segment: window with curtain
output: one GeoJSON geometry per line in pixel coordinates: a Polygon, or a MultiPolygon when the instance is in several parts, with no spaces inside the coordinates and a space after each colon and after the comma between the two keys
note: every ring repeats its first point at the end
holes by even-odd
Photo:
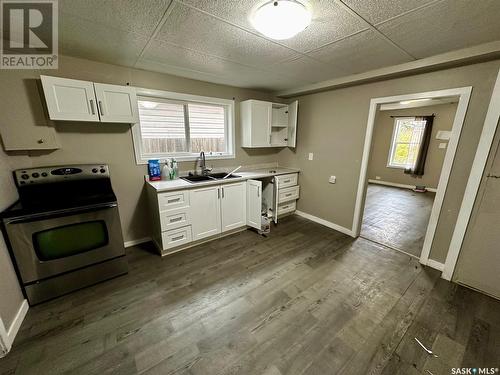
{"type": "MultiPolygon", "coordinates": [[[[189,100],[190,95],[170,93],[161,96],[139,95],[138,96],[139,123],[134,126],[134,140],[136,151],[136,158],[138,163],[145,162],[150,159],[163,159],[171,157],[181,160],[194,160],[203,150],[208,158],[215,158],[234,157],[232,137],[234,124],[232,117],[234,102],[223,99],[205,98],[211,102],[189,100]]],[[[204,99],[198,97],[192,99],[204,99]]]]}
{"type": "Polygon", "coordinates": [[[406,169],[414,167],[418,159],[418,155],[423,139],[426,121],[412,117],[400,117],[395,119],[391,145],[388,160],[388,167],[406,169]]]}

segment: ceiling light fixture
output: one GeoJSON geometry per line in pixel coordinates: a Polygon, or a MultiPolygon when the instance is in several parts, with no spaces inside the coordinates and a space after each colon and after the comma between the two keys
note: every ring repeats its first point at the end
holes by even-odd
{"type": "Polygon", "coordinates": [[[256,9],[251,18],[252,25],[261,33],[270,38],[278,40],[289,39],[305,29],[311,23],[311,14],[304,4],[295,0],[277,0],[268,2],[256,9]]]}

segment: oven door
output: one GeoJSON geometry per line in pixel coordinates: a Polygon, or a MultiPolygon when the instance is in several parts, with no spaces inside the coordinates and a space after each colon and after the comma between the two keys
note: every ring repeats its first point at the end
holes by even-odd
{"type": "Polygon", "coordinates": [[[118,211],[116,202],[104,205],[75,209],[27,217],[11,219],[7,221],[5,226],[17,265],[24,284],[29,283],[67,272],[123,255],[125,252],[118,211]]]}

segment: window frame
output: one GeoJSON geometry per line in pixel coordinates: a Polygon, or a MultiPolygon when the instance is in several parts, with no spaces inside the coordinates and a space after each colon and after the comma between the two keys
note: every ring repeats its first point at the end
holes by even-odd
{"type": "MultiPolygon", "coordinates": [[[[225,115],[225,133],[226,153],[206,153],[206,160],[219,159],[235,159],[235,100],[179,93],[159,90],[140,88],[136,88],[137,99],[145,97],[157,98],[179,104],[210,104],[224,107],[225,115]]],[[[178,161],[193,161],[198,159],[199,153],[184,152],[180,153],[150,154],[144,153],[142,149],[142,137],[140,124],[140,120],[132,125],[132,133],[136,163],[138,165],[147,164],[148,160],[153,159],[158,159],[163,160],[169,158],[174,158],[178,161]]],[[[186,142],[189,142],[189,126],[186,126],[186,142]]]]}
{"type": "Polygon", "coordinates": [[[400,117],[395,117],[394,122],[392,136],[389,151],[387,163],[386,167],[388,168],[401,169],[406,169],[408,165],[404,165],[394,164],[392,162],[393,154],[395,150],[396,143],[401,144],[407,144],[409,145],[413,143],[409,142],[395,142],[399,125],[398,122],[400,120],[411,120],[415,122],[416,118],[412,116],[402,116],[400,117]]]}

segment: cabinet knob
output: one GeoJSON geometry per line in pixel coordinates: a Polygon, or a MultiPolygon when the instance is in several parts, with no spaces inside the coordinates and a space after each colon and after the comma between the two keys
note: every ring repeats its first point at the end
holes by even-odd
{"type": "Polygon", "coordinates": [[[38,139],[37,142],[39,144],[43,144],[45,142],[44,139],[38,139]]]}

